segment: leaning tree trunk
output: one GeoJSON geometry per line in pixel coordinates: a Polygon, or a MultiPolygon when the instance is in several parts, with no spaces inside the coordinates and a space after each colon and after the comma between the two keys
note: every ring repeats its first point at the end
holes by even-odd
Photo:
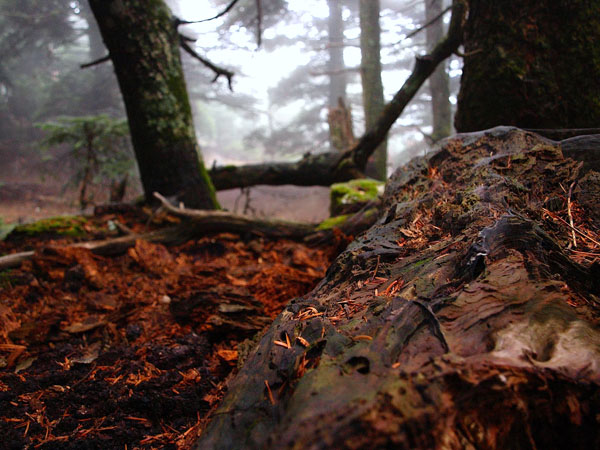
{"type": "MultiPolygon", "coordinates": [[[[381,77],[380,38],[381,31],[379,22],[380,8],[380,0],[359,0],[360,26],[361,68],[361,74],[363,105],[365,116],[365,129],[370,129],[375,125],[385,106],[383,86],[381,77]]],[[[373,155],[373,168],[367,167],[367,175],[380,180],[387,180],[387,138],[377,148],[373,155]]],[[[444,36],[440,34],[440,40],[444,36]]]]}
{"type": "Polygon", "coordinates": [[[464,65],[455,123],[457,131],[475,131],[498,125],[510,125],[536,129],[597,127],[600,115],[600,47],[596,44],[600,39],[600,0],[529,0],[518,2],[507,0],[494,1],[470,0],[464,42],[464,65]]]}
{"type": "Polygon", "coordinates": [[[132,140],[144,190],[147,200],[152,200],[153,191],[174,198],[190,207],[210,209],[218,207],[213,187],[201,159],[194,131],[192,116],[179,53],[179,36],[169,10],[162,0],[90,0],[90,4],[111,57],[122,93],[127,112],[132,140]]]}
{"type": "Polygon", "coordinates": [[[554,142],[521,130],[503,127],[476,134],[459,135],[445,142],[440,150],[399,170],[388,182],[380,221],[336,259],[323,281],[307,296],[293,299],[257,344],[196,447],[204,449],[485,448],[600,448],[600,377],[600,268],[585,261],[598,252],[600,176],[596,159],[588,157],[584,165],[563,155],[600,153],[599,139],[554,142]],[[566,217],[576,201],[577,250],[566,217]]]}

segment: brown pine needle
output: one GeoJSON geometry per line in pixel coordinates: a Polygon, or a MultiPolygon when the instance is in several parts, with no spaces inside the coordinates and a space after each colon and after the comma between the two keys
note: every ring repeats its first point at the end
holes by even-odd
{"type": "Polygon", "coordinates": [[[577,181],[573,181],[570,186],[569,188],[567,200],[567,208],[570,226],[571,226],[571,230],[573,245],[573,247],[577,247],[576,235],[575,235],[573,218],[572,214],[572,210],[571,207],[572,203],[571,199],[573,188],[577,181]]]}
{"type": "Polygon", "coordinates": [[[269,400],[272,405],[275,405],[275,402],[273,396],[268,380],[264,380],[264,383],[266,387],[268,395],[269,400]]]}

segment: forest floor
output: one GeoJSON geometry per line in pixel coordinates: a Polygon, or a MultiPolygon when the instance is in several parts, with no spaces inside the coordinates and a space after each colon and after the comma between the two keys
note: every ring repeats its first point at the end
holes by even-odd
{"type": "Polygon", "coordinates": [[[116,221],[139,233],[178,220],[168,216],[150,220],[149,210],[133,209],[125,213],[97,215],[78,225],[78,238],[55,235],[12,235],[0,243],[0,254],[36,249],[36,255],[17,269],[0,272],[0,448],[13,449],[81,449],[190,448],[204,426],[206,417],[222,399],[228,378],[235,374],[252,345],[252,338],[259,335],[291,298],[307,293],[323,277],[328,266],[346,241],[342,239],[336,246],[314,248],[287,240],[270,240],[252,235],[216,234],[171,247],[139,241],[123,255],[105,258],[66,244],[78,240],[102,239],[115,234],[108,226],[116,221]]]}

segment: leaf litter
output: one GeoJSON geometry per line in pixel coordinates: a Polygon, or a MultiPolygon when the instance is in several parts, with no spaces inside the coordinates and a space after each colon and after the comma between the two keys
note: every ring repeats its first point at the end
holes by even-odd
{"type": "MultiPolygon", "coordinates": [[[[0,429],[3,449],[69,449],[102,448],[142,449],[149,448],[190,449],[202,430],[208,414],[216,407],[227,389],[227,381],[237,370],[252,343],[252,338],[263,330],[290,299],[307,293],[323,277],[339,246],[313,248],[296,242],[220,233],[168,247],[139,240],[125,254],[111,257],[98,256],[85,249],[65,246],[74,239],[54,236],[22,237],[0,243],[0,254],[36,249],[36,255],[17,269],[2,272],[0,291],[0,429]]],[[[87,227],[88,238],[106,237],[109,222],[116,220],[137,231],[145,229],[147,215],[127,212],[95,216],[87,227]]]]}

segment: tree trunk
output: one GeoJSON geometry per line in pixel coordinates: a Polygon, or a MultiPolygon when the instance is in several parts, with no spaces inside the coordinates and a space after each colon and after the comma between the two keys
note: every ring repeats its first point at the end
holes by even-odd
{"type": "MultiPolygon", "coordinates": [[[[366,129],[372,128],[377,121],[384,108],[384,96],[381,76],[380,43],[380,36],[381,32],[379,23],[380,7],[380,0],[360,0],[359,4],[360,26],[361,32],[360,36],[361,56],[361,76],[366,129]]],[[[373,168],[371,169],[367,165],[367,175],[380,180],[387,180],[387,138],[378,146],[373,155],[373,168]]]]}
{"type": "MultiPolygon", "coordinates": [[[[429,79],[429,87],[432,99],[431,103],[432,117],[432,125],[433,129],[431,137],[436,142],[450,135],[452,131],[452,124],[451,120],[452,116],[449,98],[450,94],[448,74],[446,70],[447,61],[443,61],[436,69],[429,79]]],[[[443,10],[443,0],[424,0],[425,6],[425,19],[427,23],[437,17],[439,17],[436,21],[426,28],[427,45],[430,50],[445,36],[443,19],[440,15],[443,10]]]]}
{"type": "Polygon", "coordinates": [[[126,107],[132,140],[146,198],[150,201],[155,191],[183,202],[190,207],[213,209],[218,207],[213,187],[202,162],[194,131],[191,111],[179,54],[179,36],[171,18],[169,10],[162,0],[90,0],[90,5],[94,13],[106,45],[110,53],[126,107]]]}
{"type": "Polygon", "coordinates": [[[464,47],[465,56],[455,126],[459,132],[483,129],[498,125],[514,125],[526,128],[574,128],[597,127],[600,114],[600,46],[596,45],[600,37],[600,0],[549,0],[516,2],[508,0],[492,1],[472,0],[466,28],[464,47]]]}
{"type": "MultiPolygon", "coordinates": [[[[571,228],[555,217],[568,216],[564,188],[579,179],[583,187],[572,191],[573,201],[579,202],[583,212],[600,210],[598,172],[580,172],[581,163],[564,157],[560,144],[518,129],[503,127],[480,133],[460,135],[446,142],[438,152],[411,162],[389,179],[379,222],[341,253],[323,280],[309,295],[292,300],[253,350],[197,445],[197,449],[222,449],[497,448],[599,448],[600,430],[597,424],[600,411],[600,268],[584,255],[597,245],[600,215],[579,215],[577,221],[579,253],[572,247],[571,228]]],[[[600,152],[598,145],[589,151],[600,152]]]]}
{"type": "MultiPolygon", "coordinates": [[[[336,109],[340,100],[346,105],[346,89],[347,83],[343,51],[344,51],[344,25],[342,13],[342,0],[328,0],[329,13],[328,24],[328,47],[329,59],[328,63],[329,81],[329,89],[328,108],[332,109],[336,109]]],[[[336,146],[341,144],[335,138],[335,129],[330,131],[330,146],[332,150],[336,149],[340,151],[347,149],[336,146]]]]}

